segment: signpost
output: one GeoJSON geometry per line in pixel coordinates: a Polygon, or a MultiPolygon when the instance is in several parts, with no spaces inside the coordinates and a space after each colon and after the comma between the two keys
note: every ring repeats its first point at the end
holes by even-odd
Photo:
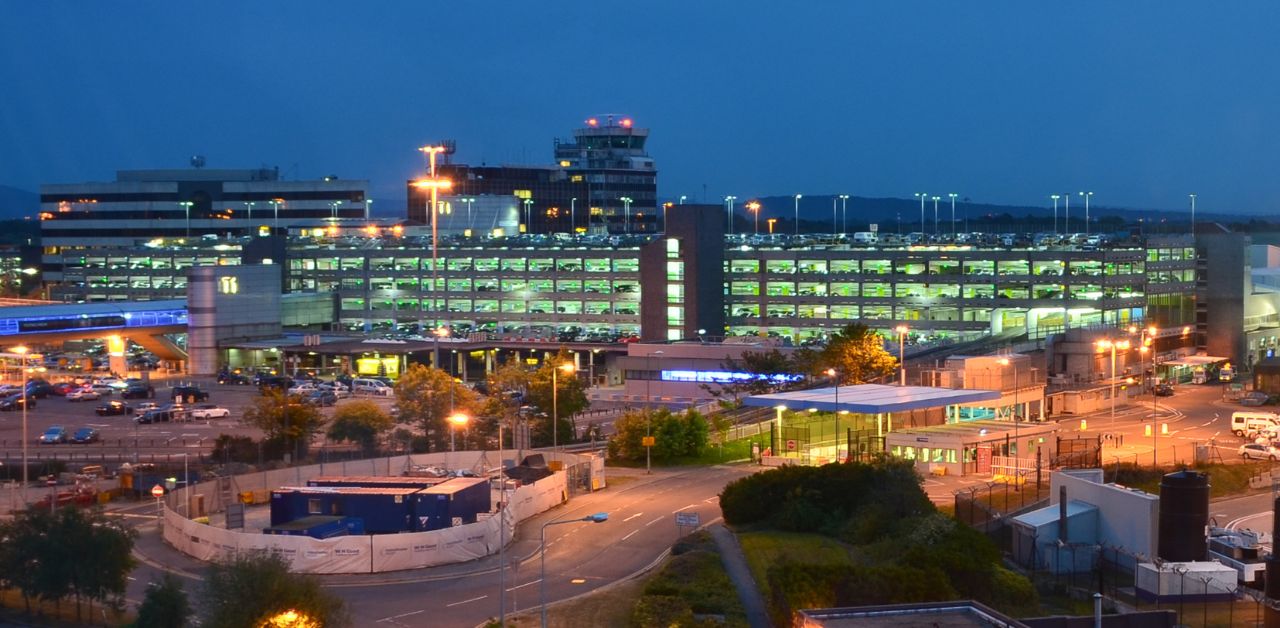
{"type": "Polygon", "coordinates": [[[686,533],[684,528],[689,528],[691,532],[700,526],[700,518],[698,512],[677,512],[675,515],[675,522],[678,528],[679,536],[683,537],[686,533]]]}
{"type": "Polygon", "coordinates": [[[165,493],[164,487],[159,484],[155,484],[151,490],[151,494],[156,500],[158,516],[163,517],[163,511],[161,501],[165,493]]]}

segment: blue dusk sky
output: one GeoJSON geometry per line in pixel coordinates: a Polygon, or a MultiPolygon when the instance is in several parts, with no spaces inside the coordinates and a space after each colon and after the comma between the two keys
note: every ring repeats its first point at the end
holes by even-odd
{"type": "Polygon", "coordinates": [[[649,149],[660,169],[659,195],[707,199],[805,193],[910,198],[913,192],[956,192],[977,202],[1048,206],[1048,194],[1092,190],[1098,206],[1181,209],[1195,191],[1201,210],[1272,214],[1280,197],[1280,80],[1279,3],[1273,1],[889,2],[393,2],[263,1],[171,2],[51,2],[6,2],[0,26],[0,184],[36,191],[41,183],[110,180],[117,169],[186,167],[192,154],[204,155],[210,168],[277,166],[291,179],[337,175],[370,180],[374,198],[400,201],[405,180],[424,168],[415,147],[442,138],[456,139],[460,163],[550,163],[553,138],[566,137],[590,115],[624,112],[652,131],[649,149]]]}

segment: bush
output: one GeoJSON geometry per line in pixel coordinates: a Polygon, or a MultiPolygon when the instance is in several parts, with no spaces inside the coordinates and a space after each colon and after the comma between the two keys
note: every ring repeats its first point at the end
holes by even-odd
{"type": "Polygon", "coordinates": [[[694,626],[693,612],[689,604],[679,597],[672,595],[651,595],[647,594],[641,597],[634,610],[632,618],[632,625],[638,628],[647,628],[655,626],[672,627],[694,626]]]}
{"type": "Polygon", "coordinates": [[[236,436],[225,434],[220,434],[215,441],[211,457],[215,461],[221,462],[225,464],[235,462],[247,464],[257,463],[259,459],[259,451],[257,443],[251,438],[246,436],[236,436]]]}

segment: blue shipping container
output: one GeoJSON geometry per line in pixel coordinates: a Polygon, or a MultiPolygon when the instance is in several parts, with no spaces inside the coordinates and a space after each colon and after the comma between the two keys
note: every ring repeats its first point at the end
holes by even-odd
{"type": "Polygon", "coordinates": [[[416,532],[450,527],[456,523],[463,524],[476,522],[478,513],[488,513],[491,508],[491,493],[488,480],[483,478],[454,478],[437,486],[422,490],[414,497],[413,528],[416,532]]]}
{"type": "Polygon", "coordinates": [[[359,519],[347,517],[319,516],[312,516],[303,518],[277,526],[263,529],[264,534],[306,536],[318,539],[323,539],[352,534],[361,534],[363,527],[359,519]]]}
{"type": "Polygon", "coordinates": [[[271,509],[271,523],[273,527],[305,517],[315,515],[353,517],[362,519],[365,534],[397,533],[410,530],[412,509],[411,498],[418,490],[409,488],[309,487],[305,488],[284,488],[272,492],[271,509]]]}

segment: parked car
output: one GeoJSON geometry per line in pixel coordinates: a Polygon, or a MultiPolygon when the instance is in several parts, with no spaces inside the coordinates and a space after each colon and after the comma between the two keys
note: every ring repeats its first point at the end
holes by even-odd
{"type": "Polygon", "coordinates": [[[59,382],[51,386],[53,394],[64,396],[68,393],[81,387],[72,382],[59,382]]]}
{"type": "Polygon", "coordinates": [[[202,390],[195,386],[175,386],[171,392],[171,399],[188,403],[206,402],[209,398],[209,393],[202,390]]]}
{"type": "Polygon", "coordinates": [[[1238,451],[1243,459],[1264,459],[1274,461],[1280,459],[1280,448],[1273,446],[1254,443],[1250,443],[1241,446],[1238,451]]]}
{"type": "Polygon", "coordinates": [[[76,402],[74,401],[96,400],[100,399],[102,396],[99,391],[91,388],[79,388],[66,393],[65,398],[69,401],[76,402]]]}
{"type": "Polygon", "coordinates": [[[125,415],[130,414],[133,409],[129,404],[123,401],[112,400],[100,405],[95,408],[95,413],[100,416],[125,415]]]}
{"type": "Polygon", "coordinates": [[[226,408],[211,404],[204,404],[191,409],[189,413],[190,418],[203,420],[229,417],[230,411],[226,408]]]}
{"type": "Polygon", "coordinates": [[[121,393],[121,397],[125,399],[140,399],[155,398],[155,393],[154,387],[148,384],[140,383],[132,383],[121,393]]]}
{"type": "Polygon", "coordinates": [[[248,385],[252,383],[252,380],[246,375],[239,373],[222,373],[218,375],[217,383],[225,385],[248,385]]]}
{"type": "Polygon", "coordinates": [[[41,444],[58,444],[67,442],[67,431],[65,427],[55,425],[49,428],[39,437],[38,442],[41,444]]]}
{"type": "Polygon", "coordinates": [[[303,400],[307,403],[317,406],[331,406],[336,405],[337,397],[334,392],[327,390],[316,390],[304,396],[303,400]]]}
{"type": "Polygon", "coordinates": [[[1245,406],[1255,407],[1263,405],[1268,401],[1270,397],[1267,393],[1259,391],[1252,391],[1240,398],[1239,403],[1245,406]]]}
{"type": "Polygon", "coordinates": [[[95,382],[88,385],[90,389],[96,392],[101,396],[111,396],[117,390],[111,386],[111,385],[99,382],[95,382]]]}
{"type": "Polygon", "coordinates": [[[32,379],[26,383],[27,396],[39,399],[45,398],[54,391],[51,384],[45,380],[41,379],[32,379]]]}
{"type": "Polygon", "coordinates": [[[100,435],[97,429],[90,427],[81,427],[75,431],[71,438],[71,442],[79,444],[86,444],[96,442],[100,440],[100,435]]]}
{"type": "Polygon", "coordinates": [[[308,395],[318,390],[318,388],[313,384],[309,382],[304,382],[296,384],[287,390],[287,394],[301,396],[308,395]]]}
{"type": "Polygon", "coordinates": [[[164,422],[180,421],[186,415],[181,409],[159,408],[148,410],[135,418],[135,421],[139,424],[148,424],[164,422]]]}
{"type": "Polygon", "coordinates": [[[143,402],[136,405],[134,410],[135,414],[140,416],[146,412],[160,407],[158,403],[154,402],[143,402]]]}
{"type": "Polygon", "coordinates": [[[1174,395],[1174,389],[1172,385],[1165,383],[1155,385],[1154,392],[1156,396],[1166,397],[1174,395]]]}
{"type": "Polygon", "coordinates": [[[0,399],[0,411],[18,411],[22,409],[24,404],[29,408],[35,408],[37,404],[36,398],[31,396],[25,397],[21,394],[15,394],[0,399]]]}

